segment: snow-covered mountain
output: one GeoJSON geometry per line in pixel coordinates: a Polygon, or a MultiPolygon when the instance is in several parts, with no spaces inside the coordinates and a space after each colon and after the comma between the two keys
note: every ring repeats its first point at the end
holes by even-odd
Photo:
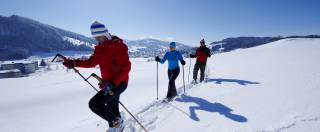
{"type": "Polygon", "coordinates": [[[37,52],[44,52],[63,51],[67,50],[82,51],[91,50],[94,45],[95,41],[91,38],[55,27],[45,24],[39,22],[31,19],[15,15],[8,17],[0,16],[0,60],[9,59],[16,59],[25,58],[37,52]]]}
{"type": "MultiPolygon", "coordinates": [[[[163,41],[155,39],[144,39],[140,40],[126,40],[126,44],[128,45],[129,50],[129,54],[133,57],[153,57],[161,54],[168,50],[168,46],[170,42],[163,41]]],[[[178,50],[183,53],[187,52],[191,50],[191,47],[177,42],[177,50],[178,50]]]]}
{"type": "MultiPolygon", "coordinates": [[[[177,78],[176,83],[180,96],[174,101],[168,104],[161,103],[156,100],[156,62],[147,62],[146,59],[131,58],[132,68],[130,75],[129,87],[121,96],[121,100],[127,107],[150,132],[274,132],[318,132],[320,128],[320,63],[319,59],[320,53],[320,39],[284,39],[257,47],[246,49],[241,49],[226,53],[213,55],[208,61],[208,82],[193,86],[188,83],[188,71],[185,72],[186,86],[186,93],[183,95],[183,72],[177,78]]],[[[96,115],[92,113],[88,107],[88,101],[95,93],[75,72],[68,72],[59,64],[52,64],[52,71],[38,72],[27,77],[22,78],[0,79],[0,129],[4,132],[85,132],[91,131],[102,132],[108,128],[106,122],[96,115]]],[[[167,71],[167,65],[159,65],[159,94],[160,100],[166,96],[168,82],[167,71]]],[[[124,109],[120,108],[125,118],[126,127],[124,132],[143,132],[139,126],[124,109]]],[[[90,69],[78,68],[85,76],[89,76],[92,72],[99,73],[99,69],[94,68],[90,69]]],[[[93,79],[88,80],[97,86],[97,81],[93,79]]],[[[194,58],[190,65],[192,70],[195,62],[194,58]]],[[[188,62],[185,67],[190,67],[188,62]]]]}
{"type": "Polygon", "coordinates": [[[305,36],[290,36],[284,37],[280,36],[274,37],[233,37],[224,39],[220,41],[213,42],[209,44],[210,50],[211,48],[213,52],[227,52],[238,49],[242,49],[251,48],[257,46],[259,46],[265,44],[283,39],[296,38],[320,38],[320,35],[309,35],[305,36]]]}
{"type": "MultiPolygon", "coordinates": [[[[68,31],[36,21],[29,18],[13,15],[9,17],[0,16],[0,60],[17,59],[23,59],[31,55],[42,53],[56,52],[67,51],[91,51],[96,43],[94,39],[75,33],[68,31]]],[[[153,39],[144,39],[140,40],[126,40],[130,51],[130,57],[142,57],[153,56],[166,50],[168,46],[169,42],[153,39]]],[[[178,49],[181,51],[185,51],[189,49],[189,46],[183,45],[185,44],[178,43],[178,49]]]]}

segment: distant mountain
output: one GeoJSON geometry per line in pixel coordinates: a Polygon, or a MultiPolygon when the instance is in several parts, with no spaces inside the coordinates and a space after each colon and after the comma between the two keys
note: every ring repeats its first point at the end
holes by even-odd
{"type": "MultiPolygon", "coordinates": [[[[9,17],[0,16],[0,61],[2,60],[23,59],[28,57],[31,55],[35,55],[45,53],[67,51],[91,51],[95,45],[95,39],[91,38],[75,33],[61,29],[56,27],[41,23],[32,19],[19,16],[13,15],[9,17]]],[[[167,50],[169,42],[153,39],[144,39],[140,40],[125,40],[129,48],[131,57],[146,57],[153,56],[167,50]]],[[[177,43],[179,50],[183,52],[191,48],[190,47],[180,43],[177,43]]]]}
{"type": "MultiPolygon", "coordinates": [[[[126,44],[127,44],[129,49],[129,53],[131,57],[153,57],[161,54],[168,50],[168,47],[170,42],[163,41],[155,39],[144,39],[140,40],[126,40],[126,44]]],[[[178,50],[183,53],[190,51],[191,47],[183,44],[181,43],[176,42],[177,44],[177,50],[178,50]]]]}
{"type": "Polygon", "coordinates": [[[265,44],[275,41],[288,38],[320,38],[320,35],[309,35],[307,36],[298,36],[280,37],[282,36],[274,37],[244,37],[228,38],[221,41],[213,42],[210,44],[209,45],[213,52],[217,52],[219,51],[224,52],[228,52],[236,49],[243,48],[241,49],[249,48],[265,44]]]}
{"type": "Polygon", "coordinates": [[[86,51],[91,50],[95,43],[95,41],[91,38],[85,37],[85,36],[68,31],[45,24],[43,24],[34,20],[16,15],[13,15],[9,17],[0,16],[0,60],[15,59],[20,59],[25,58],[35,53],[40,53],[58,51],[64,51],[68,50],[79,51],[86,51]]]}

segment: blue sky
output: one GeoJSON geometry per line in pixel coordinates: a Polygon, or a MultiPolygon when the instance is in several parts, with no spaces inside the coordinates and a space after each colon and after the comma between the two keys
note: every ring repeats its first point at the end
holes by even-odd
{"type": "Polygon", "coordinates": [[[90,32],[89,28],[92,22],[97,20],[107,25],[110,32],[123,38],[132,40],[144,38],[158,38],[164,40],[172,40],[191,45],[198,45],[200,39],[205,38],[208,42],[217,41],[228,37],[249,36],[264,36],[320,34],[320,0],[1,0],[0,9],[0,15],[8,16],[15,14],[27,17],[58,27],[88,36],[90,36],[90,32]]]}

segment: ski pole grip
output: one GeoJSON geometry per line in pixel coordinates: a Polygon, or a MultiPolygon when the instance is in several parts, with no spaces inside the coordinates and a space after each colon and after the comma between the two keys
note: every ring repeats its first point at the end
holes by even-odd
{"type": "Polygon", "coordinates": [[[103,82],[102,78],[97,75],[94,73],[92,73],[91,76],[95,78],[100,82],[103,82]]]}
{"type": "Polygon", "coordinates": [[[54,62],[57,57],[59,57],[65,60],[67,58],[65,57],[64,56],[60,54],[56,54],[56,55],[51,62],[54,62]]]}
{"type": "MultiPolygon", "coordinates": [[[[94,73],[92,73],[87,79],[91,78],[89,77],[93,77],[96,78],[101,84],[103,81],[103,79],[96,74],[94,73]]],[[[109,95],[113,96],[114,94],[110,89],[106,89],[105,92],[105,94],[104,95],[110,94],[109,95]]]]}

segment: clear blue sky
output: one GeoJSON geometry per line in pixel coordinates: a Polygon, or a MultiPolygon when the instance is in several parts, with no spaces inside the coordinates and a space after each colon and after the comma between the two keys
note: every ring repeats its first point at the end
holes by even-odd
{"type": "Polygon", "coordinates": [[[106,24],[112,34],[131,40],[150,37],[181,42],[191,45],[198,45],[199,40],[203,37],[209,42],[223,39],[228,37],[249,36],[305,35],[310,34],[320,34],[320,0],[1,0],[0,9],[0,15],[9,16],[13,14],[24,16],[58,27],[88,36],[90,36],[90,32],[89,27],[94,20],[100,21],[106,24]]]}

